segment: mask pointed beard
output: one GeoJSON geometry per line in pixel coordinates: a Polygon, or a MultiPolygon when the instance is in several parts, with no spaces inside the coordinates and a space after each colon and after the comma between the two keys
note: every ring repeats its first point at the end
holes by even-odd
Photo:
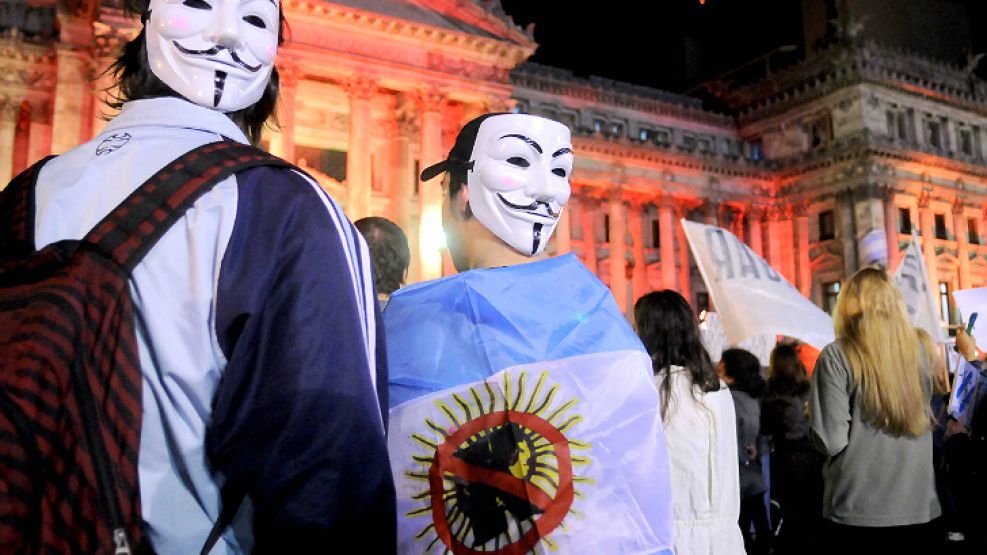
{"type": "Polygon", "coordinates": [[[226,79],[227,75],[225,72],[220,71],[216,71],[215,76],[214,100],[213,105],[214,108],[219,106],[222,97],[226,79]]]}
{"type": "Polygon", "coordinates": [[[539,247],[541,242],[541,237],[543,225],[544,224],[538,223],[533,224],[533,229],[532,233],[533,237],[532,244],[531,255],[535,255],[539,251],[539,247]]]}

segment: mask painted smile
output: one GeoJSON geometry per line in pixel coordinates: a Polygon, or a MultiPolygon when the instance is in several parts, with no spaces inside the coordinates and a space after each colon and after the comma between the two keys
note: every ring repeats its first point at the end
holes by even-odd
{"type": "Polygon", "coordinates": [[[498,198],[505,206],[514,210],[521,211],[531,215],[553,219],[558,219],[560,212],[553,212],[549,203],[542,201],[535,201],[527,205],[519,205],[512,203],[504,198],[500,193],[496,193],[498,198]],[[543,205],[546,213],[541,213],[537,211],[543,205]]]}
{"type": "Polygon", "coordinates": [[[179,52],[186,55],[200,57],[205,57],[214,56],[225,50],[229,53],[234,63],[215,58],[206,58],[212,61],[225,65],[241,68],[253,73],[261,69],[262,65],[258,64],[254,66],[251,66],[240,59],[235,50],[218,46],[202,50],[197,50],[189,49],[184,47],[175,40],[173,44],[179,52]]]}

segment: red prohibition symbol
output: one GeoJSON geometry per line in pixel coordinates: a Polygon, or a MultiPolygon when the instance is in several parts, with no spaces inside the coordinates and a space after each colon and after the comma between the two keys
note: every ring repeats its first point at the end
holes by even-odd
{"type": "Polygon", "coordinates": [[[429,472],[429,480],[433,521],[437,534],[447,548],[457,555],[524,555],[533,549],[540,539],[548,535],[561,524],[573,501],[574,496],[571,456],[568,441],[562,433],[547,421],[534,414],[509,410],[489,413],[467,422],[439,445],[429,472]],[[443,498],[445,472],[467,481],[483,483],[520,499],[525,499],[543,512],[534,522],[533,526],[518,540],[494,551],[477,551],[463,544],[451,534],[443,498]],[[453,454],[471,436],[481,431],[505,425],[513,422],[531,430],[547,439],[553,447],[558,466],[559,482],[554,498],[530,482],[516,477],[509,473],[468,464],[453,454]]]}

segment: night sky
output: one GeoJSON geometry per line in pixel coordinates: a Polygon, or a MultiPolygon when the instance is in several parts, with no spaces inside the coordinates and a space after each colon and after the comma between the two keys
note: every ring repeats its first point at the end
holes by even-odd
{"type": "MultiPolygon", "coordinates": [[[[522,27],[534,21],[536,41],[541,45],[530,61],[572,70],[579,76],[595,75],[681,93],[699,82],[734,68],[786,44],[796,45],[798,49],[791,53],[775,53],[770,60],[776,67],[793,62],[803,55],[802,1],[793,0],[703,0],[652,0],[648,2],[619,0],[589,3],[565,2],[553,0],[500,0],[504,9],[522,27]]],[[[982,0],[938,0],[963,5],[969,12],[975,51],[987,51],[987,3],[982,0]]],[[[977,71],[982,77],[987,75],[987,59],[977,71]]]]}

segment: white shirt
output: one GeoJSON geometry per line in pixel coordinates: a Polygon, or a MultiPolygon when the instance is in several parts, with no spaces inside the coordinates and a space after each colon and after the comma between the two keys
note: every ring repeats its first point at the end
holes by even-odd
{"type": "Polygon", "coordinates": [[[692,384],[690,376],[684,368],[672,366],[669,370],[671,394],[664,426],[670,461],[676,534],[674,543],[676,555],[732,555],[745,553],[742,536],[738,524],[740,505],[740,495],[735,415],[734,403],[729,389],[721,382],[719,391],[703,393],[692,384]]]}

